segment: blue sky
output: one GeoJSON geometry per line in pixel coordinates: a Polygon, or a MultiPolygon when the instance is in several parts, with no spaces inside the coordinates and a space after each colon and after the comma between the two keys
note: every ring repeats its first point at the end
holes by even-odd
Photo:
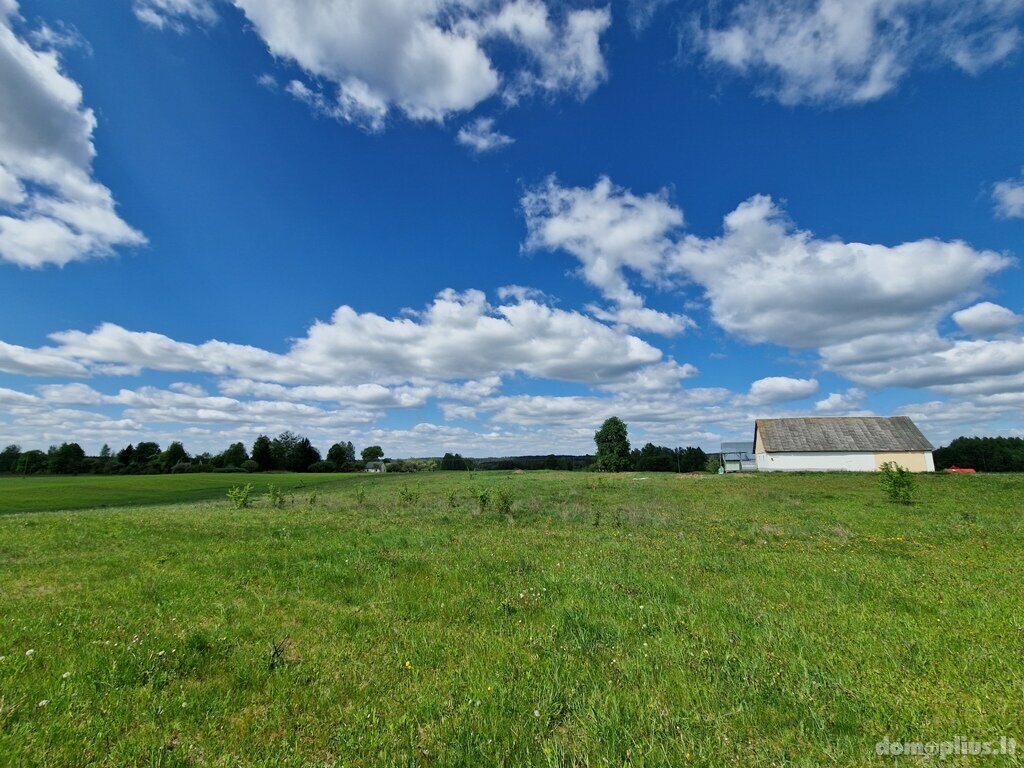
{"type": "Polygon", "coordinates": [[[549,0],[138,0],[101,4],[53,0],[0,0],[0,442],[38,448],[73,439],[91,451],[145,439],[180,440],[194,453],[292,428],[324,449],[336,440],[382,444],[389,456],[590,452],[594,430],[611,414],[627,421],[634,444],[703,445],[750,436],[754,418],[791,415],[908,414],[938,446],[959,434],[1024,434],[1024,289],[1018,259],[1024,248],[1023,1],[843,0],[709,3],[644,0],[602,3],[549,0]]]}

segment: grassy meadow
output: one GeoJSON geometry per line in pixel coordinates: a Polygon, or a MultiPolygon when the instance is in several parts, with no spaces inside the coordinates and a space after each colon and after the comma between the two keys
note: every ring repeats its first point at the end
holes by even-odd
{"type": "Polygon", "coordinates": [[[1016,758],[947,758],[950,764],[1024,764],[1024,545],[1021,525],[1024,476],[930,476],[920,478],[914,505],[892,506],[871,475],[617,475],[488,472],[393,476],[348,475],[318,488],[298,488],[280,510],[260,496],[251,509],[234,509],[221,492],[208,502],[0,516],[0,765],[35,766],[838,766],[939,764],[937,759],[877,757],[875,742],[1016,738],[1016,758]]]}
{"type": "Polygon", "coordinates": [[[0,476],[0,513],[85,509],[92,508],[155,505],[224,498],[228,488],[252,482],[254,495],[265,493],[267,486],[273,483],[284,492],[302,492],[307,488],[336,485],[347,476],[340,474],[307,474],[273,473],[250,475],[244,474],[197,473],[193,474],[109,476],[97,475],[69,476],[0,476]]]}

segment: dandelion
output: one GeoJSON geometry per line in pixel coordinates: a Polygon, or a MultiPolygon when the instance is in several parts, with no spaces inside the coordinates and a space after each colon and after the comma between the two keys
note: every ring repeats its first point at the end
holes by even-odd
{"type": "Polygon", "coordinates": [[[411,661],[407,660],[404,665],[406,669],[411,669],[412,666],[411,661]]]}
{"type": "Polygon", "coordinates": [[[35,653],[34,649],[30,649],[26,650],[25,655],[27,657],[31,657],[35,653]]]}
{"type": "Polygon", "coordinates": [[[181,704],[181,708],[183,709],[187,708],[188,705],[186,701],[183,701],[181,704]]]}
{"type": "Polygon", "coordinates": [[[540,711],[536,709],[535,709],[533,713],[533,714],[535,718],[539,718],[540,716],[540,711]]]}

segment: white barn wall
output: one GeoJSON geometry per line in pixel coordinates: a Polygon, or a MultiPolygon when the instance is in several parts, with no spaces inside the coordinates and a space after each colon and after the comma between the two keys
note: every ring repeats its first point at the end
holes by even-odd
{"type": "Polygon", "coordinates": [[[874,452],[795,452],[791,453],[756,453],[757,470],[762,472],[781,471],[843,471],[874,472],[876,468],[874,452]]]}

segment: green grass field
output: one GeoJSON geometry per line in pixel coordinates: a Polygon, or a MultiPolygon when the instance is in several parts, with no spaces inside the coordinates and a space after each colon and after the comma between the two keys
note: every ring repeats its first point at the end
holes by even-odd
{"type": "Polygon", "coordinates": [[[923,476],[915,505],[904,508],[885,502],[876,477],[863,475],[617,476],[538,472],[343,477],[333,486],[294,492],[290,507],[272,510],[264,497],[251,509],[233,510],[226,499],[139,508],[9,515],[0,518],[0,764],[24,766],[686,766],[939,765],[938,759],[876,757],[875,742],[1016,738],[1017,757],[948,759],[942,764],[1019,765],[1024,747],[1024,626],[1021,476],[923,476]],[[512,513],[495,508],[504,488],[512,513]],[[481,512],[477,493],[485,488],[492,498],[481,512]]]}
{"type": "Polygon", "coordinates": [[[152,505],[225,498],[226,491],[233,486],[253,483],[255,494],[265,493],[267,485],[274,484],[286,492],[302,493],[305,488],[336,485],[347,477],[342,474],[302,474],[276,473],[248,475],[244,474],[197,474],[171,475],[101,476],[0,476],[0,514],[24,512],[152,505]]]}

